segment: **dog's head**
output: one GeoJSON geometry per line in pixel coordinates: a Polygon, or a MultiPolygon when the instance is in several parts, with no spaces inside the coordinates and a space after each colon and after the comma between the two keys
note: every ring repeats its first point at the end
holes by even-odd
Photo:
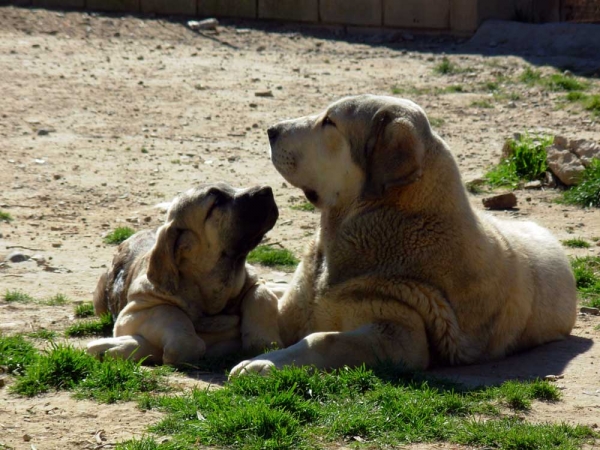
{"type": "Polygon", "coordinates": [[[226,283],[234,274],[233,272],[243,270],[246,256],[261,241],[263,237],[274,225],[278,217],[278,210],[270,187],[255,187],[247,189],[236,189],[224,183],[217,183],[188,190],[174,199],[168,211],[165,224],[158,229],[156,242],[150,253],[147,277],[157,287],[163,291],[172,294],[176,294],[181,277],[186,277],[197,285],[215,285],[214,289],[219,289],[219,283],[226,283]]]}
{"type": "Polygon", "coordinates": [[[332,104],[324,111],[318,114],[278,123],[268,129],[272,162],[285,179],[295,186],[302,189],[310,202],[323,209],[335,207],[359,199],[377,199],[393,188],[400,188],[414,183],[421,177],[423,169],[422,164],[425,151],[424,142],[433,135],[426,115],[419,106],[408,100],[379,96],[364,95],[342,99],[332,104]]]}

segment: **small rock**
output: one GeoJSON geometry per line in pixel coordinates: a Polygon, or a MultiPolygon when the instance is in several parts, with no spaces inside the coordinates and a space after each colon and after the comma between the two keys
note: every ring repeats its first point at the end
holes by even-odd
{"type": "Polygon", "coordinates": [[[37,135],[40,136],[45,136],[50,134],[51,130],[45,129],[40,129],[37,131],[37,135]]]}
{"type": "Polygon", "coordinates": [[[54,180],[58,180],[62,178],[62,175],[60,174],[54,174],[53,176],[54,180]]]}
{"type": "Polygon", "coordinates": [[[187,22],[188,27],[193,30],[216,30],[219,23],[217,19],[213,18],[203,20],[199,21],[192,20],[187,22]]]}
{"type": "Polygon", "coordinates": [[[31,259],[37,263],[38,265],[42,265],[46,263],[46,258],[42,255],[38,254],[31,256],[31,259]]]}
{"type": "Polygon", "coordinates": [[[264,91],[259,91],[255,92],[255,96],[258,97],[273,97],[273,94],[271,90],[268,90],[264,91]]]}
{"type": "Polygon", "coordinates": [[[548,375],[544,377],[544,380],[549,381],[555,382],[556,381],[564,378],[564,375],[548,375]]]}
{"type": "Polygon", "coordinates": [[[567,148],[563,147],[560,140],[557,140],[558,136],[554,139],[554,144],[546,149],[547,153],[547,161],[549,169],[554,173],[561,182],[568,186],[576,184],[579,180],[585,169],[581,161],[577,155],[573,153],[567,148]]]}
{"type": "Polygon", "coordinates": [[[18,263],[26,261],[31,258],[30,257],[21,252],[17,251],[14,251],[8,255],[5,260],[14,263],[18,263]]]}
{"type": "Polygon", "coordinates": [[[600,144],[595,142],[581,139],[582,140],[573,140],[569,141],[569,149],[578,156],[583,166],[588,167],[591,163],[593,159],[600,159],[600,144]]]}
{"type": "Polygon", "coordinates": [[[485,198],[482,200],[484,207],[489,209],[496,210],[501,210],[510,209],[515,207],[517,203],[517,199],[514,193],[510,192],[512,193],[507,193],[485,198]]]}
{"type": "Polygon", "coordinates": [[[149,216],[146,216],[146,218],[145,216],[143,220],[145,223],[149,223],[152,219],[153,218],[149,216]]]}
{"type": "Polygon", "coordinates": [[[600,315],[600,309],[592,307],[588,307],[584,306],[580,308],[580,312],[585,314],[596,315],[596,316],[600,315]]]}
{"type": "Polygon", "coordinates": [[[7,377],[0,377],[0,388],[3,388],[6,384],[5,378],[7,377]]]}
{"type": "Polygon", "coordinates": [[[52,247],[57,248],[61,247],[62,245],[62,243],[58,242],[54,242],[56,243],[52,243],[52,247]]]}
{"type": "Polygon", "coordinates": [[[27,434],[24,434],[23,437],[23,441],[27,442],[31,441],[31,436],[27,434]]]}
{"type": "Polygon", "coordinates": [[[266,46],[262,45],[258,47],[257,47],[256,51],[258,52],[262,52],[266,50],[266,46]]]}
{"type": "Polygon", "coordinates": [[[550,188],[555,188],[557,185],[557,179],[554,174],[550,171],[547,171],[545,174],[544,181],[544,185],[550,188]]]}
{"type": "Polygon", "coordinates": [[[524,189],[541,189],[542,185],[541,181],[537,180],[533,181],[531,181],[527,183],[524,185],[524,189]]]}

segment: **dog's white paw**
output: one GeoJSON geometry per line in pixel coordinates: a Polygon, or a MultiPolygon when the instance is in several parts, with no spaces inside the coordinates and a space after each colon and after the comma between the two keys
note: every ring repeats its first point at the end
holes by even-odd
{"type": "Polygon", "coordinates": [[[229,378],[250,373],[257,373],[261,375],[266,375],[275,367],[275,363],[269,360],[263,359],[255,359],[243,361],[234,367],[229,374],[229,378]]]}

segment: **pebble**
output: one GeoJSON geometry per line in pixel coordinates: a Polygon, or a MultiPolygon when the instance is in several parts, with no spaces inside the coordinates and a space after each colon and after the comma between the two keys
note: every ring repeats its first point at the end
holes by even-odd
{"type": "Polygon", "coordinates": [[[34,262],[35,260],[37,264],[41,265],[46,263],[46,259],[43,255],[39,254],[35,254],[37,255],[33,255],[31,258],[34,262]]]}
{"type": "Polygon", "coordinates": [[[255,92],[255,96],[258,97],[273,97],[273,94],[271,90],[268,90],[264,91],[259,91],[255,92]]]}
{"type": "Polygon", "coordinates": [[[564,378],[564,375],[548,375],[544,377],[544,380],[549,381],[555,382],[556,381],[564,378]]]}
{"type": "Polygon", "coordinates": [[[537,180],[526,183],[524,186],[525,189],[541,189],[542,185],[541,181],[537,180]]]}
{"type": "Polygon", "coordinates": [[[517,199],[514,193],[510,192],[512,193],[507,193],[485,198],[482,200],[484,207],[489,209],[496,210],[502,210],[514,208],[517,204],[517,199]]]}
{"type": "Polygon", "coordinates": [[[151,216],[148,216],[144,217],[143,221],[146,223],[147,223],[151,222],[152,218],[151,216]]]}
{"type": "Polygon", "coordinates": [[[46,129],[40,129],[37,131],[37,135],[40,136],[45,136],[50,134],[50,130],[46,129]]]}
{"type": "Polygon", "coordinates": [[[188,27],[193,30],[215,30],[219,24],[218,20],[214,18],[208,18],[208,19],[197,21],[192,20],[187,22],[188,27]]]}
{"type": "Polygon", "coordinates": [[[14,263],[18,263],[26,261],[31,258],[29,256],[21,252],[17,251],[14,251],[8,255],[5,260],[14,263]]]}
{"type": "Polygon", "coordinates": [[[61,247],[62,245],[62,243],[58,242],[54,242],[56,243],[52,243],[52,247],[57,248],[61,247]]]}
{"type": "Polygon", "coordinates": [[[31,436],[27,434],[24,434],[23,437],[23,441],[27,442],[31,441],[31,436]]]}

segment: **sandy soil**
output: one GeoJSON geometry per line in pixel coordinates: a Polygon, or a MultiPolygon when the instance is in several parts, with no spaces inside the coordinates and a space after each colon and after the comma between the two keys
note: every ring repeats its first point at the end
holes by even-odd
{"type": "MultiPolygon", "coordinates": [[[[0,290],[19,289],[41,300],[62,292],[74,302],[89,301],[97,279],[111,259],[114,247],[103,244],[102,235],[120,225],[140,229],[157,226],[163,217],[154,206],[198,182],[224,180],[241,187],[264,182],[274,187],[281,214],[275,230],[267,237],[299,254],[316,227],[318,215],[289,208],[302,200],[300,192],[287,186],[269,163],[265,127],[279,120],[315,112],[341,96],[366,92],[390,95],[394,86],[424,107],[438,132],[451,145],[466,180],[481,176],[486,167],[498,160],[504,139],[519,131],[531,130],[598,140],[600,124],[576,106],[562,106],[559,95],[516,83],[505,91],[517,95],[494,98],[480,87],[500,73],[515,78],[529,64],[521,57],[461,53],[461,43],[452,39],[422,37],[389,43],[380,35],[349,35],[338,30],[322,31],[267,24],[229,23],[215,33],[196,34],[177,22],[0,7],[0,209],[10,213],[15,221],[0,224],[0,261],[15,249],[30,256],[41,255],[46,262],[0,263],[0,290]],[[445,54],[468,71],[448,76],[437,75],[432,70],[445,54]],[[442,88],[459,84],[468,92],[446,93],[442,88]],[[491,108],[472,105],[477,101],[490,101],[491,108]],[[259,97],[256,92],[271,90],[273,97],[259,97]]],[[[72,400],[66,393],[52,394],[28,400],[13,396],[0,388],[0,444],[16,449],[95,448],[143,434],[146,425],[155,421],[157,414],[139,412],[133,404],[106,406],[72,400]],[[94,437],[98,430],[105,430],[104,442],[94,437]]],[[[480,366],[443,370],[438,373],[472,384],[532,376],[565,375],[559,381],[565,400],[555,405],[538,404],[529,415],[535,421],[564,421],[600,426],[600,317],[580,316],[572,338],[503,361],[480,366]]],[[[590,240],[600,236],[600,212],[555,204],[556,191],[517,191],[519,210],[495,214],[535,219],[562,239],[575,236],[590,240]]],[[[61,331],[73,321],[73,306],[10,305],[0,299],[0,333],[28,332],[42,328],[61,331]]],[[[599,254],[600,248],[594,244],[591,249],[569,250],[572,255],[599,254]]],[[[290,274],[263,271],[269,280],[287,280],[290,274]]],[[[481,196],[472,196],[473,205],[481,206],[481,196]]],[[[200,382],[189,378],[184,385],[200,382]]]]}

